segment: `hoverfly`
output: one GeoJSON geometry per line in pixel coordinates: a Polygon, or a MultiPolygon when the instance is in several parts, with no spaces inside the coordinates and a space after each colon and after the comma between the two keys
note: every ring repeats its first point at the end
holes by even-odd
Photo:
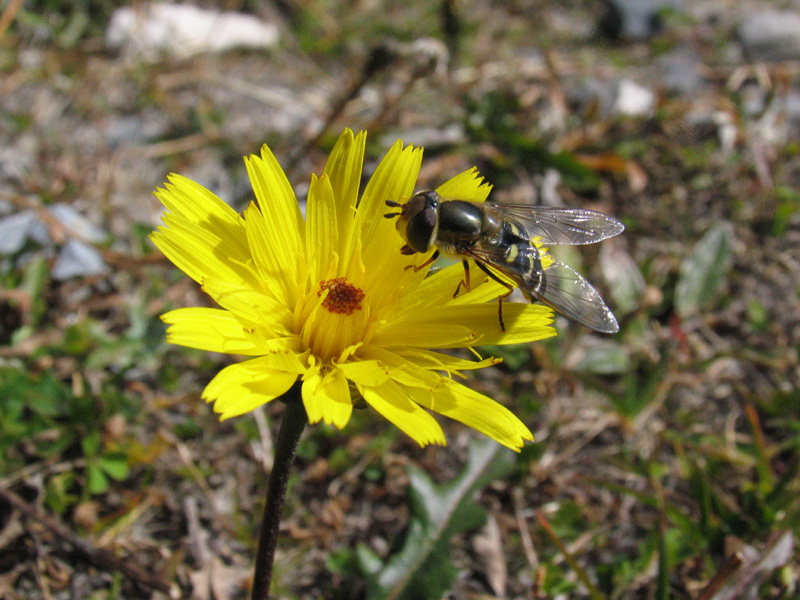
{"type": "Polygon", "coordinates": [[[540,252],[533,240],[546,244],[582,245],[595,243],[620,234],[625,226],[617,219],[598,212],[584,209],[552,208],[520,204],[477,202],[443,198],[435,191],[423,191],[414,195],[404,205],[387,199],[387,206],[402,210],[385,214],[386,218],[397,218],[397,230],[406,242],[401,251],[405,255],[424,253],[435,247],[435,252],[428,262],[413,268],[418,270],[429,264],[440,254],[461,259],[465,272],[465,278],[454,292],[456,296],[462,285],[470,291],[469,258],[491,278],[508,288],[509,292],[499,298],[498,311],[501,329],[505,329],[502,314],[502,301],[515,287],[502,278],[514,282],[530,301],[539,300],[563,315],[598,332],[615,333],[619,330],[618,322],[595,288],[571,267],[557,262],[543,269],[540,252]]]}

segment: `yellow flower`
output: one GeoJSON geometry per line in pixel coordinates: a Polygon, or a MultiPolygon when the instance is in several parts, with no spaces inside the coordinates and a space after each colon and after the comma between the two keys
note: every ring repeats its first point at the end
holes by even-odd
{"type": "MultiPolygon", "coordinates": [[[[376,169],[358,202],[366,135],[345,131],[339,138],[320,177],[312,176],[304,220],[290,183],[268,147],[245,160],[256,199],[239,215],[210,191],[176,174],[155,194],[167,209],[161,226],[151,237],[158,248],[178,267],[200,284],[221,308],[183,308],[164,314],[168,342],[204,350],[257,357],[223,368],[206,387],[203,396],[224,419],[248,412],[284,394],[300,378],[302,382],[302,397],[310,424],[322,421],[342,429],[349,421],[356,400],[365,402],[423,446],[431,443],[446,444],[442,429],[428,410],[453,418],[516,450],[533,437],[527,427],[501,404],[451,379],[462,371],[496,364],[496,358],[472,361],[429,350],[527,342],[554,336],[552,310],[541,305],[504,304],[505,332],[500,329],[495,300],[506,288],[474,272],[471,291],[452,298],[464,271],[459,263],[426,277],[427,268],[417,272],[407,266],[424,262],[429,256],[406,257],[399,252],[404,242],[395,230],[394,221],[384,218],[386,200],[405,201],[413,194],[423,150],[395,142],[376,169]]],[[[443,196],[483,202],[491,189],[472,169],[450,180],[437,189],[443,196]]]]}

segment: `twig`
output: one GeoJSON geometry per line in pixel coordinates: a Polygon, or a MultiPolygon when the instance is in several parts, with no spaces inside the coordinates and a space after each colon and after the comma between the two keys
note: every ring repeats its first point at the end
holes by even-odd
{"type": "Polygon", "coordinates": [[[383,102],[379,113],[365,129],[372,131],[383,127],[388,115],[406,95],[416,81],[432,73],[444,71],[445,66],[449,59],[447,48],[440,42],[428,39],[421,39],[407,45],[389,39],[375,44],[359,73],[332,106],[322,125],[315,132],[304,136],[306,140],[289,158],[287,172],[293,172],[301,160],[308,156],[309,151],[318,146],[319,142],[333,122],[341,115],[348,103],[355,99],[364,87],[378,74],[394,63],[402,61],[410,66],[405,81],[401,82],[399,91],[383,102]]]}
{"type": "Polygon", "coordinates": [[[397,58],[396,54],[385,44],[378,44],[372,48],[368,57],[357,76],[350,84],[339,98],[333,104],[321,127],[313,134],[306,137],[306,141],[302,143],[289,159],[286,171],[293,172],[299,161],[307,156],[309,151],[316,146],[329,127],[343,111],[347,104],[358,95],[364,86],[379,72],[385,68],[397,58]]]}
{"type": "Polygon", "coordinates": [[[61,244],[67,239],[74,239],[91,246],[101,254],[105,262],[112,266],[117,265],[123,265],[129,268],[135,266],[157,264],[170,264],[168,259],[160,253],[146,256],[135,256],[131,254],[114,250],[92,241],[88,239],[60,221],[45,205],[38,201],[15,194],[0,190],[0,198],[5,199],[20,210],[32,210],[36,212],[38,218],[47,229],[50,236],[55,242],[61,244]]]}
{"type": "Polygon", "coordinates": [[[19,510],[28,518],[40,523],[62,540],[70,545],[90,563],[103,570],[120,572],[143,587],[161,592],[172,598],[180,598],[180,592],[176,585],[167,583],[156,575],[124,559],[119,558],[109,551],[96,546],[88,540],[77,535],[58,519],[43,513],[10,490],[0,488],[0,497],[19,510]]]}
{"type": "Polygon", "coordinates": [[[23,4],[24,0],[11,0],[0,16],[0,40],[1,42],[7,30],[16,17],[23,4]]]}
{"type": "Polygon", "coordinates": [[[524,551],[529,564],[534,573],[539,569],[540,565],[538,557],[527,522],[523,513],[522,491],[519,489],[515,489],[512,495],[515,515],[524,551]]]}

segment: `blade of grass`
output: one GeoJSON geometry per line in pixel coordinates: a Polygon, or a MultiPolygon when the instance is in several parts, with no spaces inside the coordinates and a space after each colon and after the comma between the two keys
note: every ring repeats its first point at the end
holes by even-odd
{"type": "Polygon", "coordinates": [[[535,514],[537,520],[547,536],[564,556],[567,562],[587,589],[592,600],[608,600],[606,596],[595,586],[588,574],[579,564],[572,554],[568,550],[566,546],[560,538],[555,532],[546,518],[538,509],[535,514]]]}
{"type": "Polygon", "coordinates": [[[764,435],[760,420],[755,407],[751,402],[746,402],[744,408],[753,431],[755,449],[757,457],[757,468],[760,478],[760,486],[764,492],[768,492],[774,488],[776,479],[774,474],[771,468],[764,435]]]}

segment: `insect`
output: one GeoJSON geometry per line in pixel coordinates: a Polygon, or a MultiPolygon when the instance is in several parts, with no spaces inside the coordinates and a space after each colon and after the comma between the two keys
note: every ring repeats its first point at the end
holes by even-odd
{"type": "Polygon", "coordinates": [[[618,322],[595,288],[570,266],[556,262],[544,269],[541,254],[535,243],[579,245],[592,244],[620,234],[625,226],[617,219],[598,212],[584,209],[554,208],[506,203],[476,202],[443,198],[435,191],[420,191],[403,204],[387,199],[387,206],[401,210],[385,214],[385,218],[397,218],[397,230],[406,242],[401,251],[405,256],[436,249],[430,260],[414,268],[418,270],[429,264],[440,254],[462,260],[466,276],[453,295],[458,295],[462,285],[470,291],[469,263],[470,259],[491,278],[508,288],[508,293],[498,298],[498,312],[501,329],[505,330],[502,314],[502,302],[514,289],[513,282],[530,301],[539,300],[565,316],[598,332],[614,333],[619,330],[618,322]]]}

